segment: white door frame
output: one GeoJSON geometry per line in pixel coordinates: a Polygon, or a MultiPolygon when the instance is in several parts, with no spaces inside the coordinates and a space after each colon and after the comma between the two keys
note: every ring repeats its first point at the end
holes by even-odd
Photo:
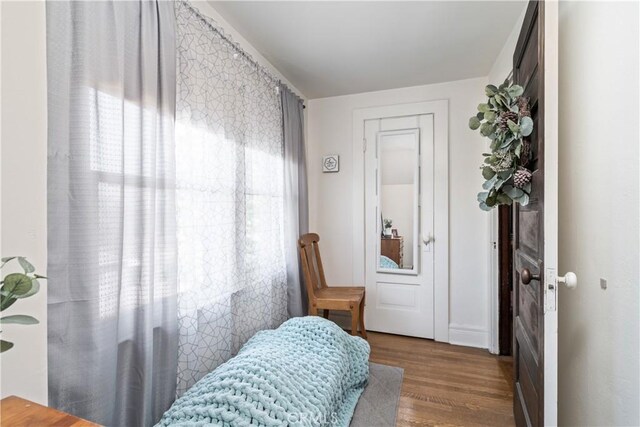
{"type": "Polygon", "coordinates": [[[365,270],[365,217],[364,154],[366,145],[375,147],[375,141],[365,141],[364,130],[364,120],[433,114],[434,118],[434,226],[433,232],[434,264],[434,337],[436,341],[449,342],[449,239],[448,130],[448,100],[433,101],[375,107],[353,110],[353,195],[352,199],[353,219],[353,283],[366,283],[365,270]]]}
{"type": "Polygon", "coordinates": [[[557,310],[558,298],[557,292],[558,256],[558,147],[559,141],[558,96],[559,80],[558,73],[559,65],[558,60],[559,6],[557,1],[544,2],[544,75],[544,193],[544,257],[545,275],[541,284],[545,287],[544,334],[544,425],[557,425],[558,397],[558,316],[557,310]]]}

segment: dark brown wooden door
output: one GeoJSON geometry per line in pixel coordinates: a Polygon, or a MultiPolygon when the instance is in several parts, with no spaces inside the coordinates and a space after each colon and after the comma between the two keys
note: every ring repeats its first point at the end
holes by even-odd
{"type": "Polygon", "coordinates": [[[544,66],[544,2],[530,1],[514,55],[514,82],[524,87],[524,96],[529,98],[534,129],[528,140],[530,156],[527,166],[533,172],[531,202],[525,207],[517,205],[513,208],[514,285],[513,293],[514,337],[514,414],[517,426],[538,426],[544,424],[544,280],[539,279],[544,276],[544,193],[544,139],[543,119],[544,98],[544,66]]]}

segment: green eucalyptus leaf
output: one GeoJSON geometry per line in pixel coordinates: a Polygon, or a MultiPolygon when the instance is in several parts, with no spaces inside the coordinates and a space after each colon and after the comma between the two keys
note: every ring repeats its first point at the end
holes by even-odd
{"type": "Polygon", "coordinates": [[[486,158],[488,159],[485,159],[486,162],[490,164],[494,164],[498,162],[499,159],[493,154],[490,156],[486,158]]]}
{"type": "Polygon", "coordinates": [[[40,322],[33,317],[28,315],[9,315],[11,316],[0,317],[0,324],[13,324],[30,325],[37,324],[40,322]]]}
{"type": "Polygon", "coordinates": [[[525,195],[524,191],[518,188],[511,186],[504,186],[503,189],[504,193],[506,194],[514,200],[516,200],[520,198],[524,193],[525,195]]]}
{"type": "Polygon", "coordinates": [[[478,112],[476,115],[476,116],[480,121],[484,120],[484,113],[482,112],[478,112]]]}
{"type": "Polygon", "coordinates": [[[485,87],[485,92],[488,97],[494,96],[498,91],[498,88],[495,86],[490,84],[485,87]]]}
{"type": "Polygon", "coordinates": [[[17,298],[13,297],[8,297],[4,295],[0,296],[0,311],[2,311],[8,308],[12,305],[17,301],[17,298]]]}
{"type": "Polygon", "coordinates": [[[533,129],[533,120],[529,117],[525,116],[520,119],[520,124],[521,134],[524,136],[528,136],[532,133],[533,129]]]}
{"type": "Polygon", "coordinates": [[[35,271],[35,267],[29,262],[27,261],[25,257],[18,257],[18,261],[22,268],[24,269],[25,273],[32,273],[35,271]]]}
{"type": "Polygon", "coordinates": [[[523,189],[526,193],[530,195],[531,194],[531,190],[532,186],[531,182],[528,182],[523,188],[523,189]]]}
{"type": "Polygon", "coordinates": [[[500,204],[507,205],[511,205],[512,203],[512,199],[508,196],[502,192],[499,192],[497,196],[497,202],[500,204]]]}
{"type": "Polygon", "coordinates": [[[485,113],[487,112],[491,109],[489,105],[484,103],[482,103],[478,105],[478,111],[485,113]]]}
{"type": "Polygon", "coordinates": [[[1,262],[5,263],[10,261],[18,257],[14,256],[10,256],[12,257],[4,257],[0,259],[0,263],[1,262]]]}
{"type": "Polygon", "coordinates": [[[2,288],[7,294],[12,294],[17,297],[19,297],[25,294],[31,290],[32,284],[31,278],[24,274],[20,273],[13,273],[6,276],[2,288]]]}
{"type": "Polygon", "coordinates": [[[486,203],[482,202],[480,202],[479,205],[480,209],[482,209],[484,211],[491,211],[492,209],[492,207],[489,207],[486,203]]]}
{"type": "Polygon", "coordinates": [[[489,194],[488,192],[479,192],[477,196],[477,200],[480,202],[484,202],[486,201],[489,194]]]}
{"type": "Polygon", "coordinates": [[[480,131],[482,135],[488,137],[495,132],[496,126],[488,122],[484,122],[480,128],[480,131]]]}
{"type": "Polygon", "coordinates": [[[469,125],[470,129],[475,130],[476,130],[480,127],[481,123],[479,119],[475,116],[469,119],[469,125]]]}
{"type": "Polygon", "coordinates": [[[40,289],[40,285],[39,281],[35,278],[34,278],[30,280],[32,281],[32,286],[31,288],[28,292],[21,296],[21,298],[26,298],[36,294],[39,290],[40,289]]]}
{"type": "Polygon", "coordinates": [[[492,123],[496,120],[497,116],[496,112],[492,111],[489,111],[484,114],[485,121],[486,120],[492,123]]]}
{"type": "Polygon", "coordinates": [[[488,190],[492,188],[495,184],[498,179],[498,177],[499,176],[495,175],[490,179],[486,180],[483,184],[483,189],[488,190]]]}
{"type": "Polygon", "coordinates": [[[524,91],[522,86],[516,85],[510,86],[507,90],[509,94],[512,98],[516,98],[522,95],[524,91]]]}
{"type": "Polygon", "coordinates": [[[2,340],[0,340],[0,353],[10,350],[14,345],[13,343],[8,341],[2,340]]]}
{"type": "Polygon", "coordinates": [[[492,178],[496,175],[495,171],[489,167],[483,167],[482,170],[482,174],[485,179],[488,180],[492,178]]]}
{"type": "Polygon", "coordinates": [[[506,169],[508,170],[500,171],[498,174],[499,178],[503,180],[508,180],[513,175],[514,171],[514,169],[506,169]]]}
{"type": "Polygon", "coordinates": [[[525,206],[529,204],[529,195],[523,192],[522,196],[519,197],[517,201],[523,206],[525,206]]]}
{"type": "Polygon", "coordinates": [[[509,128],[514,134],[518,133],[520,129],[518,125],[511,120],[509,120],[508,119],[507,124],[509,128]]]}
{"type": "Polygon", "coordinates": [[[488,199],[484,202],[489,206],[492,207],[496,205],[497,203],[497,195],[496,193],[492,191],[487,198],[488,199]]]}

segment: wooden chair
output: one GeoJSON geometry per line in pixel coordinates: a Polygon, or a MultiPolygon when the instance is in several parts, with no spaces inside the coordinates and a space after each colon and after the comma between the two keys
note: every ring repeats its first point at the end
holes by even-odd
{"type": "Polygon", "coordinates": [[[320,235],[313,233],[302,235],[298,242],[308,295],[309,309],[309,315],[318,315],[318,310],[323,310],[323,317],[328,318],[330,310],[347,311],[351,312],[352,319],[351,334],[356,335],[360,326],[362,337],[367,338],[366,330],[364,325],[365,287],[327,287],[318,244],[320,235]]]}

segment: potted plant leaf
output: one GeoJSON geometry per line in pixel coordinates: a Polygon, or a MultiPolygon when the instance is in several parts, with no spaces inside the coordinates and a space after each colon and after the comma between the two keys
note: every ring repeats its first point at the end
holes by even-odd
{"type": "MultiPolygon", "coordinates": [[[[17,256],[13,256],[0,259],[0,269],[4,268],[6,264],[14,260],[22,267],[23,273],[11,273],[6,275],[0,282],[0,326],[11,324],[22,325],[32,325],[40,323],[37,319],[31,316],[22,314],[18,314],[2,316],[3,312],[19,300],[31,297],[39,292],[40,286],[39,279],[46,279],[46,277],[35,273],[35,268],[25,257],[17,256]]],[[[0,340],[0,353],[7,351],[13,347],[14,343],[4,340],[0,340]]]]}

